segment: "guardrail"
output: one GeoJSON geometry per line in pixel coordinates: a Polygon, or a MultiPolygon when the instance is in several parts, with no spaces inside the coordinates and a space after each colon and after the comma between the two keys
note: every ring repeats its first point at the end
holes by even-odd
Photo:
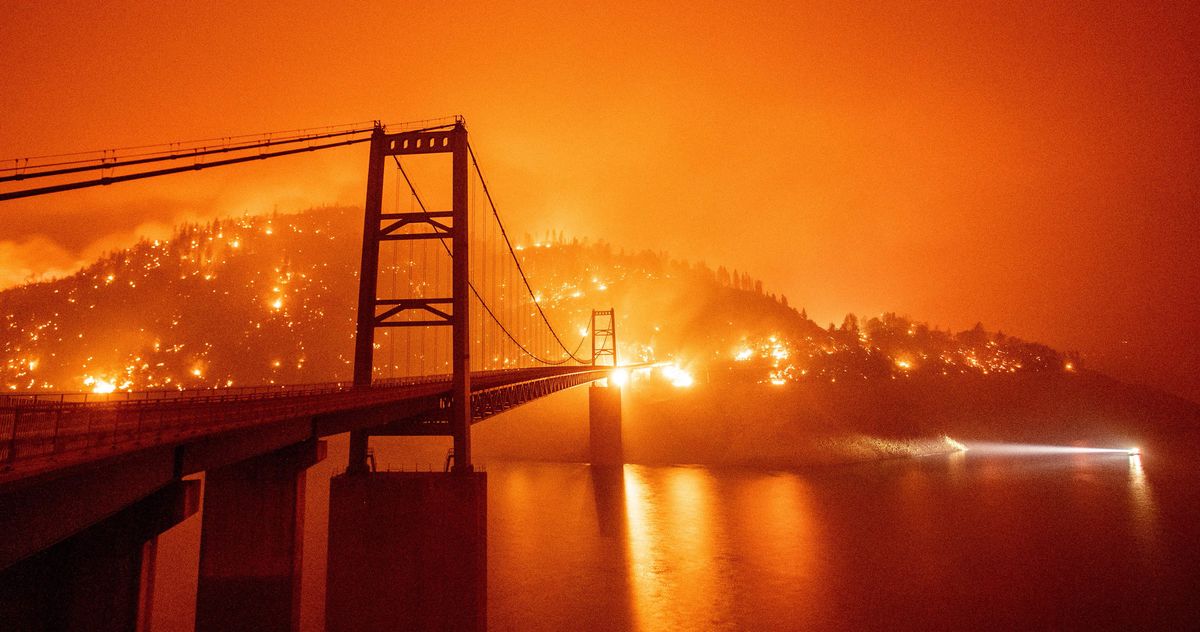
{"type": "MultiPolygon", "coordinates": [[[[203,390],[167,391],[144,391],[104,394],[72,393],[28,393],[0,395],[0,471],[12,470],[18,463],[43,459],[80,459],[88,455],[98,456],[175,442],[209,434],[302,417],[398,401],[410,397],[437,394],[450,388],[450,374],[378,380],[369,387],[357,388],[350,382],[341,382],[203,390]]],[[[506,369],[472,373],[472,380],[486,391],[568,375],[595,372],[593,367],[506,369]]]]}
{"type": "MultiPolygon", "coordinates": [[[[308,392],[326,392],[353,388],[353,382],[334,382],[281,385],[267,385],[221,388],[196,389],[124,391],[108,393],[78,392],[27,392],[0,394],[0,406],[45,403],[94,403],[144,401],[172,401],[185,400],[222,401],[269,396],[291,396],[308,392]]],[[[386,387],[443,381],[450,379],[449,373],[425,376],[376,380],[372,385],[386,387]]]]}

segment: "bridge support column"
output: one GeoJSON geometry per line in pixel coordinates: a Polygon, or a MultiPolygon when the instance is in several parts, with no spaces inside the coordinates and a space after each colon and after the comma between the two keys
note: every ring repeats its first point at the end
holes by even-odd
{"type": "Polygon", "coordinates": [[[337,476],[331,479],[328,570],[326,594],[326,632],[362,632],[402,630],[486,630],[486,472],[378,472],[366,474],[337,476]]]}
{"type": "Polygon", "coordinates": [[[589,388],[589,415],[591,464],[602,466],[620,466],[624,463],[621,421],[621,388],[617,386],[598,386],[594,385],[589,388]]]}
{"type": "Polygon", "coordinates": [[[326,457],[325,441],[311,440],[207,472],[202,526],[195,628],[197,632],[246,630],[265,631],[290,631],[298,629],[306,469],[326,457]]]}
{"type": "Polygon", "coordinates": [[[80,533],[0,572],[0,628],[33,631],[88,630],[103,632],[148,630],[157,536],[193,514],[199,506],[200,481],[181,481],[172,484],[80,533]]]}

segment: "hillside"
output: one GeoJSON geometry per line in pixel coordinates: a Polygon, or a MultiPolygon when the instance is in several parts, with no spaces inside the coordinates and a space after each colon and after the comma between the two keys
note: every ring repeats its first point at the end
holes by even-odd
{"type": "MultiPolygon", "coordinates": [[[[181,227],[168,241],[147,241],[109,255],[66,278],[0,291],[0,384],[7,390],[126,390],[156,388],[204,388],[349,379],[360,229],[354,209],[318,208],[297,215],[250,216],[181,227]]],[[[1044,347],[981,328],[953,334],[889,313],[861,321],[849,314],[840,326],[821,327],[743,272],[675,260],[656,252],[627,253],[606,243],[526,236],[518,248],[533,285],[558,329],[573,334],[595,306],[617,309],[620,350],[623,360],[675,360],[682,366],[724,371],[740,379],[775,382],[1078,370],[1078,360],[1044,347]]],[[[402,341],[382,340],[381,377],[416,371],[404,365],[402,341]]]]}
{"type": "MultiPolygon", "coordinates": [[[[638,374],[626,398],[626,454],[631,461],[653,463],[693,462],[787,467],[951,450],[942,437],[1118,445],[1194,434],[1200,414],[1194,404],[1140,387],[1127,386],[1086,369],[1077,357],[978,326],[955,334],[892,313],[821,326],[746,274],[650,252],[627,253],[608,244],[547,236],[540,240],[525,235],[518,247],[530,281],[556,327],[569,334],[585,323],[592,307],[615,307],[622,361],[670,361],[687,383],[638,374]]],[[[318,208],[300,214],[236,218],[180,227],[171,240],[143,242],[105,257],[68,277],[0,292],[0,383],[6,391],[115,391],[154,388],[200,388],[350,379],[360,228],[354,209],[318,208]]],[[[479,428],[480,457],[586,460],[586,392],[581,390],[514,410],[479,428]]],[[[423,370],[410,365],[405,347],[417,342],[384,338],[377,354],[376,372],[382,377],[423,370]]]]}

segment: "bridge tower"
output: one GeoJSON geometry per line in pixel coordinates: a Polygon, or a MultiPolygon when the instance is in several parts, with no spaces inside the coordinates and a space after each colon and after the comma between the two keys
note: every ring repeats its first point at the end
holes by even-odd
{"type": "Polygon", "coordinates": [[[451,327],[452,383],[447,429],[453,438],[454,465],[451,472],[374,472],[368,464],[368,443],[371,435],[393,434],[381,427],[351,431],[348,471],[330,480],[330,511],[326,589],[326,628],[329,632],[391,630],[401,627],[428,629],[486,630],[486,473],[473,471],[470,446],[471,398],[469,311],[469,148],[466,128],[460,117],[452,127],[393,133],[376,126],[370,144],[355,343],[354,387],[367,389],[372,385],[376,329],[387,327],[451,327]],[[450,296],[379,296],[380,247],[385,241],[440,240],[449,247],[452,263],[450,296]],[[385,162],[402,155],[451,153],[451,209],[382,213],[385,162]]]}
{"type": "Polygon", "coordinates": [[[593,310],[591,317],[592,345],[592,365],[597,366],[603,365],[602,358],[607,358],[611,360],[611,366],[617,366],[615,309],[611,308],[604,310],[593,310]]]}
{"type": "MultiPolygon", "coordinates": [[[[470,405],[468,207],[468,136],[463,120],[459,118],[450,130],[405,132],[390,134],[377,124],[370,143],[357,315],[353,380],[356,387],[369,387],[372,383],[375,329],[387,327],[452,327],[452,399],[449,411],[449,427],[453,438],[454,472],[472,471],[470,440],[471,409],[470,405]],[[449,240],[452,262],[452,295],[448,297],[378,297],[379,248],[385,241],[432,240],[449,240]],[[382,213],[385,162],[396,155],[451,153],[452,204],[450,210],[382,213]],[[411,225],[416,230],[403,230],[411,225]]],[[[351,432],[348,473],[357,474],[368,471],[369,430],[351,432]]]]}

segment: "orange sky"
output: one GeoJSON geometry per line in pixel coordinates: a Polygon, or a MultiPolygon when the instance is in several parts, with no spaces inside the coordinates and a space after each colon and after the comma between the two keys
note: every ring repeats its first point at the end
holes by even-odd
{"type": "MultiPolygon", "coordinates": [[[[822,322],[887,310],[962,329],[976,322],[1060,347],[1135,359],[1103,365],[1199,400],[1200,250],[1196,243],[1200,174],[1200,11],[1194,3],[1061,8],[1047,3],[817,3],[608,3],[292,2],[250,13],[243,2],[6,3],[0,26],[0,158],[371,120],[400,121],[464,113],[499,203],[518,233],[552,228],[748,270],[822,322]]],[[[361,203],[365,147],[0,205],[0,285],[31,273],[58,270],[141,233],[163,232],[178,219],[331,203],[361,203]]]]}

